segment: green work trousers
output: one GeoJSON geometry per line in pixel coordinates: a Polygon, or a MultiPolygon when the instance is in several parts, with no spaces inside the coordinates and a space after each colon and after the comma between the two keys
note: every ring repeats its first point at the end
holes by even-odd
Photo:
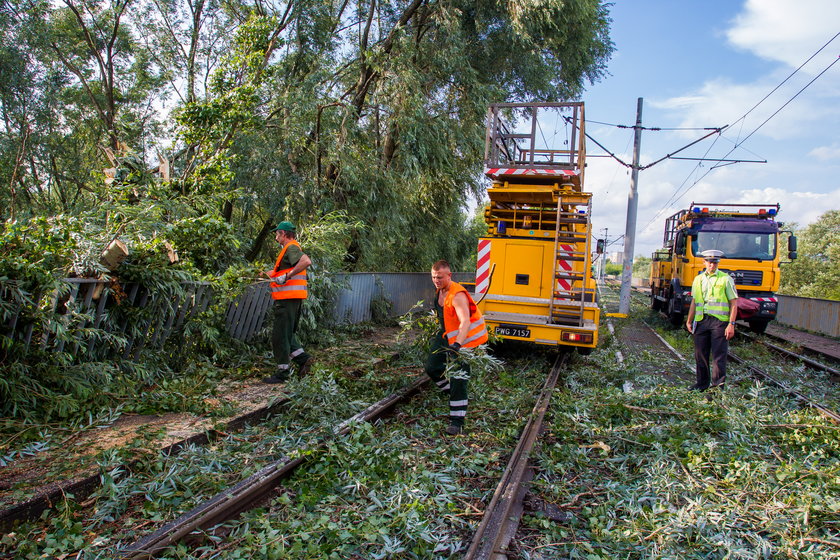
{"type": "Polygon", "coordinates": [[[278,370],[288,370],[290,359],[299,365],[306,362],[310,357],[303,349],[296,335],[299,322],[303,299],[284,299],[273,301],[273,322],[272,345],[274,356],[278,366],[278,370]]]}
{"type": "Polygon", "coordinates": [[[470,370],[469,364],[456,358],[452,353],[445,351],[448,345],[441,330],[431,338],[430,351],[426,361],[425,368],[426,373],[441,390],[449,394],[449,409],[450,423],[459,426],[464,426],[468,402],[468,394],[467,389],[470,370]],[[445,376],[445,372],[448,361],[457,359],[455,372],[449,380],[445,376]]]}

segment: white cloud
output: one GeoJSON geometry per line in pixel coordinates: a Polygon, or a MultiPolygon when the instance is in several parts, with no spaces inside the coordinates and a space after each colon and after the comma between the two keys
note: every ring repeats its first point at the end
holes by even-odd
{"type": "MultiPolygon", "coordinates": [[[[840,61],[809,85],[810,81],[838,58],[840,37],[783,85],[783,81],[840,30],[840,0],[800,0],[793,4],[788,0],[742,0],[740,14],[729,22],[722,41],[748,54],[727,59],[697,59],[695,79],[678,90],[678,83],[659,90],[679,93],[670,98],[645,97],[645,124],[663,127],[661,132],[643,132],[641,164],[646,165],[704,135],[703,130],[665,131],[664,126],[693,129],[732,124],[720,137],[712,137],[676,155],[680,156],[753,160],[767,159],[767,164],[743,163],[715,167],[713,162],[667,160],[640,173],[635,254],[647,256],[662,243],[662,232],[666,218],[693,203],[781,204],[780,221],[808,225],[829,209],[840,208],[840,147],[836,130],[840,129],[840,61]],[[764,102],[750,110],[772,91],[764,102]],[[750,54],[770,62],[757,61],[750,54]]],[[[630,171],[607,159],[588,159],[586,190],[593,192],[593,221],[597,235],[607,226],[611,236],[624,234],[630,171]]],[[[612,134],[606,145],[622,151],[618,156],[629,163],[632,146],[624,147],[621,140],[632,142],[632,131],[594,130],[597,138],[612,134]]]]}
{"type": "Polygon", "coordinates": [[[797,0],[794,4],[788,0],[747,0],[743,12],[734,19],[733,25],[726,33],[728,40],[737,47],[769,60],[780,61],[793,68],[797,67],[838,32],[838,22],[840,22],[840,3],[835,0],[797,0]]]}
{"type": "Polygon", "coordinates": [[[810,156],[823,161],[840,160],[840,146],[835,145],[831,146],[821,146],[813,149],[807,154],[810,156]]]}

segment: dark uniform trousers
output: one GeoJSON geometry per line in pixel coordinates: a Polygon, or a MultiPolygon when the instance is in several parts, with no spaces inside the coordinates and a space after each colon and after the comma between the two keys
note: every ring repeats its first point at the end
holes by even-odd
{"type": "Polygon", "coordinates": [[[275,359],[280,369],[288,369],[290,357],[299,365],[304,364],[310,357],[303,349],[296,335],[299,322],[303,299],[286,299],[282,300],[275,300],[273,304],[273,320],[272,347],[275,359]]]}
{"type": "Polygon", "coordinates": [[[461,360],[456,361],[456,371],[461,370],[464,378],[457,378],[447,379],[444,374],[448,361],[454,358],[453,354],[447,351],[447,343],[443,336],[444,332],[440,330],[431,338],[430,350],[425,366],[426,373],[441,390],[449,394],[450,408],[450,423],[457,426],[463,426],[464,424],[468,401],[467,392],[467,387],[470,370],[469,364],[461,360]]]}
{"type": "Polygon", "coordinates": [[[723,384],[726,378],[726,371],[728,348],[729,344],[725,336],[725,330],[728,323],[710,315],[704,315],[703,319],[697,323],[694,329],[694,336],[697,383],[698,388],[703,389],[708,388],[710,384],[710,352],[711,354],[712,368],[711,385],[715,386],[723,384]]]}

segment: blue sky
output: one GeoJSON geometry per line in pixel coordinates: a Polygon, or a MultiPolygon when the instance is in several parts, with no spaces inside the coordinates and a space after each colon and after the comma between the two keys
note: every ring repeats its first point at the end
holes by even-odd
{"type": "MultiPolygon", "coordinates": [[[[582,98],[586,105],[587,132],[626,162],[632,161],[633,131],[595,123],[634,125],[638,97],[644,98],[642,122],[645,127],[696,128],[734,125],[720,136],[703,141],[678,156],[765,160],[766,164],[742,163],[714,168],[714,163],[668,160],[640,172],[635,256],[647,256],[660,245],[665,218],[693,202],[781,203],[780,221],[807,225],[827,210],[840,208],[840,60],[794,99],[790,99],[840,56],[840,36],[742,120],[746,113],[840,31],[840,0],[708,0],[702,1],[614,0],[611,35],[616,50],[608,66],[609,76],[587,89],[582,98]],[[790,101],[788,105],[761,127],[765,120],[790,101]]],[[[630,178],[629,170],[608,158],[588,158],[585,189],[593,193],[593,223],[597,236],[609,227],[609,238],[624,234],[630,178]]],[[[706,133],[698,130],[642,132],[640,164],[645,165],[682,147],[706,133]]],[[[590,155],[604,152],[590,141],[587,148],[590,155]]],[[[609,250],[622,250],[621,241],[609,250]]]]}

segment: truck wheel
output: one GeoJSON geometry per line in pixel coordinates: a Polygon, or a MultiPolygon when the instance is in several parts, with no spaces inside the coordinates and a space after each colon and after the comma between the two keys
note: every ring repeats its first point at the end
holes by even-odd
{"type": "Polygon", "coordinates": [[[661,305],[659,301],[652,292],[651,296],[651,302],[650,306],[653,311],[659,311],[661,307],[661,305]]]}
{"type": "Polygon", "coordinates": [[[668,301],[667,306],[667,315],[669,320],[674,327],[681,327],[683,323],[683,314],[679,312],[674,309],[674,300],[673,298],[668,301]]]}
{"type": "Polygon", "coordinates": [[[758,334],[763,334],[765,331],[769,321],[765,320],[751,320],[748,321],[751,332],[758,334]]]}

